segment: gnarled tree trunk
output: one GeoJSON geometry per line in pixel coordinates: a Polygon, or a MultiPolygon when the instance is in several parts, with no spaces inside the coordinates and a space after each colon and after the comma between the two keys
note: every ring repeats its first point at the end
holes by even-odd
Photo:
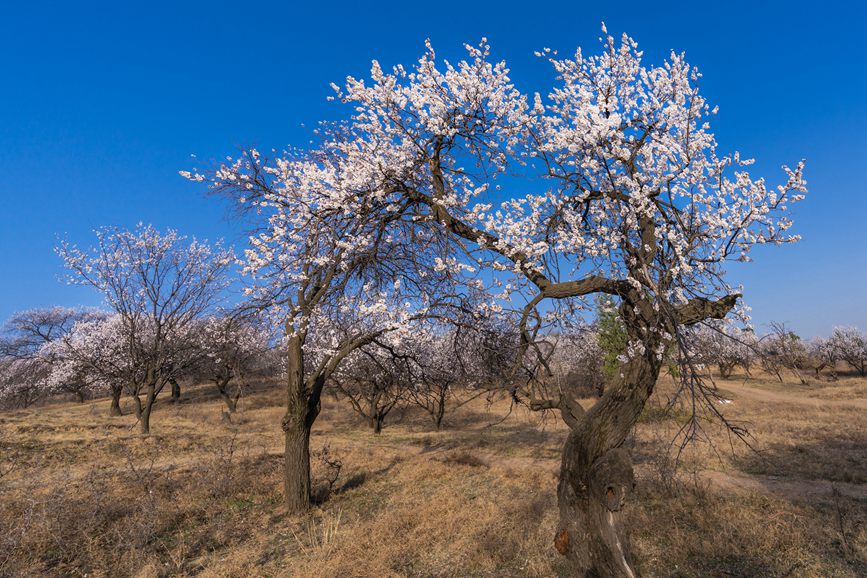
{"type": "Polygon", "coordinates": [[[122,388],[118,387],[112,387],[111,392],[111,403],[109,411],[109,416],[115,417],[116,416],[123,416],[122,411],[120,405],[120,399],[122,392],[122,388]]]}
{"type": "Polygon", "coordinates": [[[641,343],[643,351],[635,353],[621,368],[621,374],[591,409],[585,413],[576,401],[561,397],[558,407],[571,430],[564,445],[558,489],[558,500],[560,519],[555,539],[555,548],[575,564],[578,576],[606,578],[634,578],[637,574],[633,567],[628,538],[623,521],[621,511],[634,487],[633,469],[628,453],[622,446],[638,419],[656,384],[663,362],[660,352],[666,349],[678,323],[688,325],[709,317],[723,318],[733,306],[738,296],[732,295],[715,302],[694,300],[663,317],[656,314],[650,303],[636,298],[624,301],[619,310],[631,343],[641,343]]]}
{"type": "MultiPolygon", "coordinates": [[[[652,392],[659,374],[661,363],[652,352],[630,360],[623,368],[623,374],[592,409],[585,414],[576,416],[575,402],[563,412],[572,411],[564,417],[571,430],[563,449],[558,495],[560,520],[555,538],[555,548],[574,562],[579,576],[618,577],[635,577],[628,539],[623,524],[621,511],[634,486],[633,468],[628,453],[622,446],[652,392]]],[[[647,343],[647,351],[654,351],[653,344],[647,343]]]]}

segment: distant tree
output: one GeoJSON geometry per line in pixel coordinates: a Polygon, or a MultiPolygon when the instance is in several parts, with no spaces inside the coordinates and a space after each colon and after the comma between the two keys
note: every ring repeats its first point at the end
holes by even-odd
{"type": "Polygon", "coordinates": [[[807,347],[810,365],[815,372],[815,376],[818,380],[823,369],[830,369],[831,379],[836,381],[837,377],[836,367],[840,358],[838,352],[830,339],[826,339],[819,337],[815,337],[808,342],[807,347]]]}
{"type": "Polygon", "coordinates": [[[754,332],[750,329],[743,329],[726,322],[708,322],[695,328],[690,337],[691,347],[698,361],[709,368],[716,365],[722,378],[729,378],[736,367],[742,367],[748,374],[758,347],[754,332]]]}
{"type": "Polygon", "coordinates": [[[20,358],[5,356],[0,359],[0,404],[15,407],[28,407],[46,396],[50,389],[50,365],[36,357],[20,358]]]}
{"type": "Polygon", "coordinates": [[[131,393],[142,434],[150,432],[150,418],[155,400],[166,384],[177,379],[194,360],[194,347],[189,332],[198,318],[210,311],[227,285],[229,268],[233,262],[232,252],[218,244],[214,248],[195,240],[188,242],[173,229],[161,233],[152,227],[139,224],[134,230],[127,231],[114,228],[104,228],[97,231],[97,246],[85,252],[65,242],[56,249],[70,273],[68,282],[94,287],[104,296],[107,305],[118,315],[117,326],[123,336],[124,355],[129,359],[133,369],[127,376],[129,382],[125,385],[131,393]]]}
{"type": "Polygon", "coordinates": [[[867,335],[853,327],[835,327],[829,341],[829,346],[834,350],[836,357],[846,362],[862,376],[867,375],[867,335]]]}
{"type": "Polygon", "coordinates": [[[16,376],[24,381],[16,385],[6,384],[6,392],[17,391],[16,396],[29,405],[38,398],[57,393],[71,393],[80,401],[84,401],[85,393],[89,385],[82,374],[67,374],[64,380],[49,379],[55,366],[61,363],[60,351],[54,345],[68,335],[75,323],[99,318],[105,314],[95,309],[56,307],[33,309],[17,312],[4,324],[0,341],[0,356],[20,360],[18,364],[10,363],[18,370],[7,373],[7,377],[16,376]]]}
{"type": "Polygon", "coordinates": [[[356,413],[365,419],[374,434],[380,434],[386,418],[393,409],[406,400],[408,388],[410,387],[413,361],[406,355],[393,346],[375,344],[355,351],[352,356],[332,377],[333,382],[349,401],[356,413]]]}
{"type": "Polygon", "coordinates": [[[485,317],[453,318],[448,322],[418,323],[406,344],[405,350],[412,361],[408,366],[411,380],[407,393],[410,401],[427,412],[437,430],[442,429],[447,411],[452,411],[483,395],[508,388],[508,381],[512,373],[517,342],[517,334],[506,331],[495,316],[485,317]]]}
{"type": "Polygon", "coordinates": [[[801,371],[809,365],[807,348],[799,336],[788,328],[783,322],[773,322],[770,324],[772,332],[761,340],[761,363],[765,370],[776,375],[779,381],[783,381],[781,369],[788,369],[797,377],[800,383],[806,385],[807,381],[801,371]]]}
{"type": "MultiPolygon", "coordinates": [[[[619,370],[619,362],[616,356],[611,359],[610,354],[617,350],[617,343],[621,330],[625,331],[615,318],[607,313],[604,321],[598,316],[596,326],[579,327],[567,334],[557,336],[548,363],[553,377],[557,379],[556,387],[558,391],[575,399],[592,396],[601,396],[604,392],[604,383],[617,377],[613,372],[619,370]],[[602,335],[604,326],[606,333],[602,335]]],[[[624,354],[622,349],[618,355],[624,354]]]]}
{"type": "MultiPolygon", "coordinates": [[[[617,307],[613,297],[602,295],[597,298],[596,305],[596,335],[599,346],[603,353],[603,360],[602,367],[605,380],[612,382],[617,379],[620,369],[620,358],[625,353],[628,341],[626,329],[618,314],[617,307]]],[[[601,387],[600,391],[605,390],[601,387]]]]}
{"type": "Polygon", "coordinates": [[[254,317],[240,313],[231,314],[213,315],[202,320],[197,324],[194,331],[200,353],[195,369],[195,373],[214,383],[229,412],[234,413],[244,388],[248,383],[249,378],[265,367],[265,359],[270,346],[270,337],[268,332],[264,330],[254,317]]]}
{"type": "Polygon", "coordinates": [[[130,333],[130,326],[125,323],[123,317],[117,314],[111,314],[101,318],[82,320],[73,325],[70,331],[51,345],[58,362],[52,365],[51,382],[64,382],[72,377],[83,380],[88,386],[96,391],[105,391],[110,394],[111,402],[109,409],[109,416],[122,416],[120,400],[124,390],[131,396],[137,395],[137,384],[141,383],[143,366],[131,352],[130,342],[133,337],[130,333]]]}

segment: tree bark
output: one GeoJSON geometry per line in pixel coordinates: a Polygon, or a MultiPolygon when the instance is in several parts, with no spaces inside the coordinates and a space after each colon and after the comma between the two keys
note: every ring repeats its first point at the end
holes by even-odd
{"type": "Polygon", "coordinates": [[[123,415],[120,405],[120,398],[122,393],[122,389],[118,387],[113,387],[111,391],[111,403],[109,411],[109,416],[114,417],[123,415]]]}
{"type": "Polygon", "coordinates": [[[235,413],[237,405],[237,399],[232,397],[226,391],[221,391],[221,395],[228,409],[228,413],[235,413]]]}
{"type": "Polygon", "coordinates": [[[313,399],[305,381],[303,371],[303,353],[301,339],[297,335],[289,338],[287,353],[287,410],[282,421],[285,442],[284,461],[284,500],[289,513],[302,513],[310,509],[311,502],[311,486],[309,442],[312,425],[319,411],[318,399],[313,399]]]}
{"type": "Polygon", "coordinates": [[[215,382],[218,390],[228,409],[229,413],[235,413],[237,406],[237,401],[240,396],[240,394],[233,397],[228,392],[228,385],[231,381],[231,377],[223,377],[216,381],[215,382]]]}
{"type": "Polygon", "coordinates": [[[169,382],[171,386],[171,397],[170,399],[172,403],[179,402],[181,395],[181,389],[179,384],[176,379],[171,379],[169,382]]]}
{"type": "Polygon", "coordinates": [[[156,395],[156,383],[150,383],[147,387],[146,400],[139,419],[140,429],[140,433],[144,435],[149,435],[149,422],[156,395]]]}
{"type": "Polygon", "coordinates": [[[373,419],[373,433],[376,435],[381,434],[384,417],[381,412],[377,412],[373,419]]]}
{"type": "MultiPolygon", "coordinates": [[[[571,430],[563,449],[558,493],[559,523],[554,542],[555,548],[574,564],[578,576],[606,578],[635,578],[636,574],[621,511],[634,486],[633,468],[628,453],[622,446],[638,419],[647,400],[653,391],[663,363],[653,353],[660,345],[660,338],[651,336],[642,339],[646,352],[633,358],[621,366],[621,374],[591,409],[582,415],[581,407],[564,407],[561,402],[561,410],[571,430]]],[[[627,328],[631,340],[653,332],[636,331],[630,326],[627,314],[627,328]]]]}
{"type": "Polygon", "coordinates": [[[141,400],[138,393],[133,396],[134,404],[134,411],[136,418],[140,420],[142,415],[143,411],[141,400]]]}

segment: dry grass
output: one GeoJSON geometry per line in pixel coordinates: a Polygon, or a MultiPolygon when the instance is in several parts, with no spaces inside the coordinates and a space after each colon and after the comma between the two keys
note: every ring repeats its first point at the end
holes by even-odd
{"type": "MultiPolygon", "coordinates": [[[[509,404],[473,402],[447,418],[448,429],[432,432],[426,417],[409,410],[376,437],[340,402],[328,399],[315,428],[312,444],[343,464],[330,498],[307,515],[290,518],[280,506],[280,388],[264,384],[243,401],[231,424],[221,423],[222,405],[206,387],[188,389],[181,404],[160,403],[152,421],[153,436],[142,438],[132,428],[134,417],[107,418],[107,400],[0,413],[0,576],[342,576],[558,576],[568,572],[550,544],[556,522],[556,478],[564,427],[555,420],[516,411],[506,416],[509,404]]],[[[835,383],[801,387],[760,378],[719,382],[732,400],[726,414],[751,424],[759,454],[737,445],[730,449],[724,430],[707,424],[719,452],[705,445],[689,449],[677,471],[664,450],[683,413],[664,414],[650,406],[630,441],[639,482],[637,499],[629,505],[638,569],[646,576],[859,576],[867,574],[867,419],[864,402],[865,381],[847,377],[835,383]]]]}

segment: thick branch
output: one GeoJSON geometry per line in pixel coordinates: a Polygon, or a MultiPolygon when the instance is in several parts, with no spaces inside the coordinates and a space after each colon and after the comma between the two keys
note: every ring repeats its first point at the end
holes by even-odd
{"type": "Polygon", "coordinates": [[[677,318],[677,322],[682,325],[692,325],[711,318],[718,319],[724,318],[734,307],[741,294],[732,294],[715,301],[711,301],[704,298],[695,298],[688,301],[687,303],[676,308],[677,318]]]}

